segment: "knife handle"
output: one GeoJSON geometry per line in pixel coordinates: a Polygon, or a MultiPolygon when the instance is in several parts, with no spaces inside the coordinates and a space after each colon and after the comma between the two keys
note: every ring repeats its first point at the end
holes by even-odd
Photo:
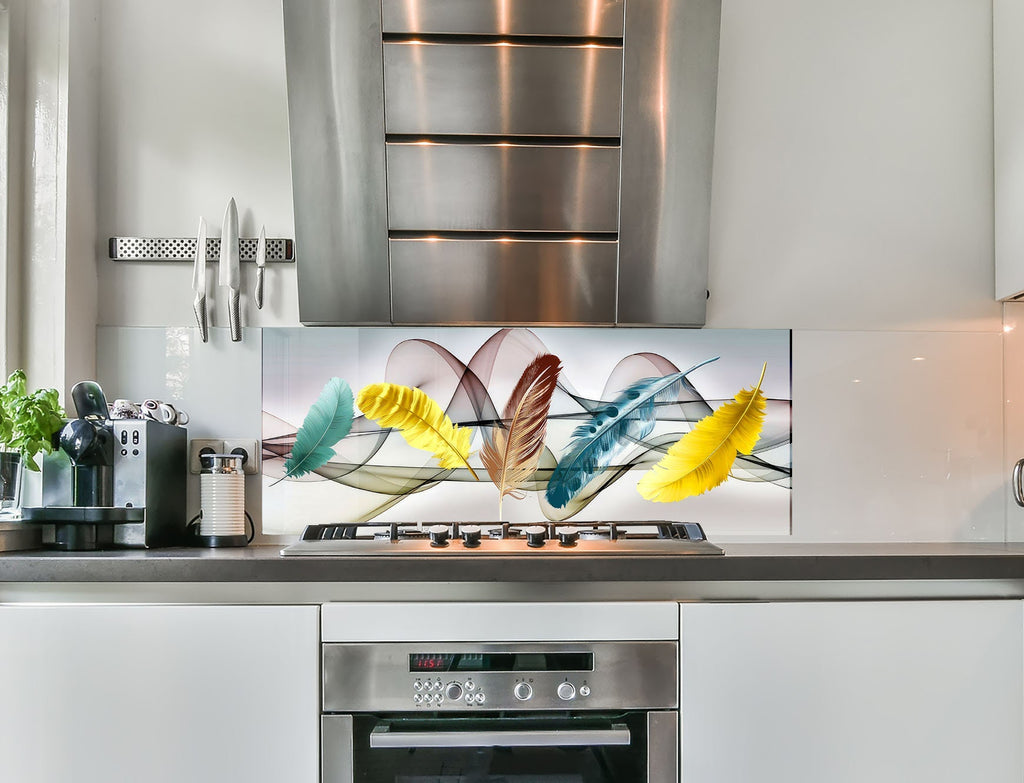
{"type": "Polygon", "coordinates": [[[208,326],[206,308],[206,297],[197,293],[193,303],[193,307],[202,342],[208,342],[208,326]]]}
{"type": "Polygon", "coordinates": [[[229,321],[231,340],[235,342],[241,342],[240,309],[240,292],[236,289],[230,290],[229,309],[229,321]]]}
{"type": "Polygon", "coordinates": [[[254,301],[257,309],[262,309],[264,294],[264,279],[265,269],[261,266],[257,266],[256,271],[256,281],[254,295],[254,301]]]}

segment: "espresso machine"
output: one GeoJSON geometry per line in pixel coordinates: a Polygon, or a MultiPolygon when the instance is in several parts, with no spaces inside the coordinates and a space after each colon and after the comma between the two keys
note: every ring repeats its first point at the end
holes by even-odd
{"type": "Polygon", "coordinates": [[[59,435],[59,448],[42,460],[42,507],[22,508],[23,521],[43,524],[43,542],[64,550],[87,550],[114,547],[152,547],[176,545],[183,542],[186,520],[187,434],[186,428],[149,419],[111,419],[103,390],[93,381],[82,381],[71,390],[77,417],[68,421],[59,435]]]}

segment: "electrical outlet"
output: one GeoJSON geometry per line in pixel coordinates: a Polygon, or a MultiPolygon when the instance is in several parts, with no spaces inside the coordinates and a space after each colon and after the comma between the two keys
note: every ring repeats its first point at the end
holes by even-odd
{"type": "Polygon", "coordinates": [[[244,474],[258,474],[260,470],[261,442],[255,439],[225,438],[223,442],[224,453],[231,454],[242,454],[244,458],[243,465],[244,474]]]}
{"type": "Polygon", "coordinates": [[[213,439],[200,439],[196,438],[189,441],[189,473],[198,475],[201,471],[201,466],[200,455],[203,453],[224,453],[225,443],[223,440],[213,439]]]}

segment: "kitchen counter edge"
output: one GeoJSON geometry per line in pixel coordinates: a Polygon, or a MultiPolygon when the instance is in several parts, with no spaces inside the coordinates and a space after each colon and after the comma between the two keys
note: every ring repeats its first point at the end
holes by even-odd
{"type": "Polygon", "coordinates": [[[317,582],[322,583],[455,583],[732,582],[906,580],[1024,581],[1024,543],[872,544],[743,544],[724,545],[725,556],[585,556],[581,557],[487,556],[441,557],[417,556],[281,557],[279,544],[233,549],[175,549],[68,552],[40,550],[0,553],[0,583],[66,582],[167,583],[317,582]]]}

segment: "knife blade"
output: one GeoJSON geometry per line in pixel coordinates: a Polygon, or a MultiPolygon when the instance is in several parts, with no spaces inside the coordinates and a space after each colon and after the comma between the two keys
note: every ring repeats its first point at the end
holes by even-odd
{"type": "Polygon", "coordinates": [[[192,285],[195,295],[193,307],[202,342],[208,342],[208,326],[206,302],[206,247],[207,227],[205,218],[200,217],[197,239],[197,246],[194,264],[192,285]]]}
{"type": "Polygon", "coordinates": [[[241,341],[240,315],[240,288],[238,218],[235,201],[232,197],[228,203],[223,221],[219,265],[219,285],[229,288],[229,323],[232,341],[241,341]]]}
{"type": "Polygon", "coordinates": [[[256,282],[254,294],[254,299],[257,309],[262,309],[264,294],[264,281],[266,257],[266,237],[265,226],[261,226],[258,239],[255,259],[256,269],[256,282]]]}

